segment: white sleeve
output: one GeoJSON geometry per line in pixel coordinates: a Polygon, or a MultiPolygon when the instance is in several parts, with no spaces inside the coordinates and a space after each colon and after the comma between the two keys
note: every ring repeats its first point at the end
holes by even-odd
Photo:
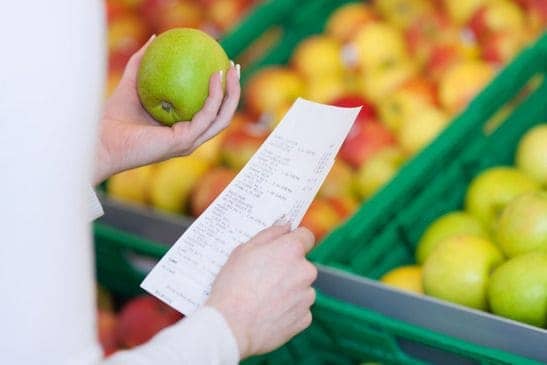
{"type": "Polygon", "coordinates": [[[118,352],[104,361],[103,365],[123,365],[127,364],[138,365],[149,365],[153,364],[172,365],[202,364],[207,365],[230,365],[239,363],[239,350],[235,339],[224,317],[215,309],[211,307],[204,307],[196,311],[193,315],[162,331],[147,343],[131,350],[118,352]]]}

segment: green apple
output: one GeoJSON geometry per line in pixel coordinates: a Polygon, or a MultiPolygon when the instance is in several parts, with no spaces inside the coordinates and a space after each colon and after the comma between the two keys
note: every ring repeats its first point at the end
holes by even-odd
{"type": "Polygon", "coordinates": [[[137,78],[137,89],[140,100],[145,109],[155,120],[166,125],[171,125],[180,121],[189,121],[203,106],[208,94],[210,78],[213,74],[222,70],[227,71],[230,66],[229,59],[219,43],[205,33],[197,29],[181,28],[175,28],[163,33],[153,40],[146,50],[139,68],[137,78]]]}
{"type": "Polygon", "coordinates": [[[540,124],[527,132],[519,143],[515,159],[517,167],[538,181],[544,186],[547,186],[547,124],[540,124]]]}
{"type": "Polygon", "coordinates": [[[476,217],[484,224],[487,229],[492,229],[499,216],[507,204],[516,197],[527,192],[536,191],[540,189],[539,183],[517,169],[509,167],[495,167],[486,170],[473,179],[467,191],[465,199],[465,207],[468,212],[476,217]]]}
{"type": "Polygon", "coordinates": [[[499,219],[495,232],[496,241],[499,246],[507,257],[513,257],[533,250],[537,248],[547,248],[547,193],[543,192],[533,192],[519,196],[507,205],[499,219]]]}
{"type": "Polygon", "coordinates": [[[465,212],[459,211],[454,211],[446,214],[440,217],[430,224],[419,240],[416,252],[416,260],[419,264],[423,264],[427,258],[439,243],[451,237],[459,235],[472,235],[488,239],[488,235],[481,222],[476,218],[465,212]]]}
{"type": "Polygon", "coordinates": [[[368,198],[387,183],[397,172],[405,160],[405,156],[399,148],[395,147],[386,147],[370,156],[359,169],[357,175],[357,189],[362,198],[368,198]]]}
{"type": "Polygon", "coordinates": [[[477,309],[487,310],[487,286],[489,275],[495,267],[502,263],[503,257],[498,248],[488,240],[470,235],[452,236],[440,243],[427,259],[423,267],[423,278],[424,292],[428,295],[477,309]]]}
{"type": "Polygon", "coordinates": [[[491,309],[495,314],[540,327],[547,327],[547,250],[537,250],[511,259],[500,266],[493,273],[488,284],[488,297],[491,309]]]}

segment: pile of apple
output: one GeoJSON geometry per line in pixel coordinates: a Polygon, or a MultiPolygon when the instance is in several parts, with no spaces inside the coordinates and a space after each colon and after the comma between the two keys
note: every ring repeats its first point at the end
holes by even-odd
{"type": "Polygon", "coordinates": [[[138,296],[126,302],[119,311],[115,311],[115,304],[111,294],[102,287],[98,287],[98,325],[97,329],[99,341],[102,347],[104,355],[108,356],[119,350],[129,349],[142,344],[146,342],[161,330],[175,323],[183,318],[181,314],[171,308],[154,297],[147,295],[138,296]]]}
{"type": "Polygon", "coordinates": [[[107,13],[109,66],[107,89],[108,96],[118,83],[122,72],[130,56],[140,48],[152,34],[158,34],[175,27],[185,27],[198,28],[218,38],[236,24],[258,0],[105,0],[107,13]]]}
{"type": "Polygon", "coordinates": [[[193,155],[126,172],[112,178],[107,186],[110,195],[120,199],[148,205],[167,212],[198,216],[244,165],[298,97],[339,106],[364,106],[342,148],[338,159],[303,222],[320,239],[355,211],[361,202],[369,198],[395,175],[402,164],[427,145],[484,86],[501,66],[511,59],[523,46],[536,37],[547,23],[547,7],[545,2],[529,0],[428,1],[424,0],[377,0],[347,4],[340,7],[328,18],[324,33],[307,38],[298,45],[288,65],[267,67],[252,75],[243,91],[243,106],[228,129],[196,151],[193,155]]]}
{"type": "Polygon", "coordinates": [[[465,210],[448,213],[435,220],[425,231],[417,245],[416,257],[417,265],[398,268],[388,273],[381,279],[384,283],[403,289],[425,294],[480,310],[490,310],[495,314],[547,329],[547,124],[541,124],[526,133],[519,144],[515,158],[516,167],[499,166],[487,169],[474,178],[468,188],[464,201],[465,210]]]}

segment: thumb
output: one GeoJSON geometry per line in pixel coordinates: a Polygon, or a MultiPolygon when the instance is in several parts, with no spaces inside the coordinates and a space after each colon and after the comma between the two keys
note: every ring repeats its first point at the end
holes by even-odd
{"type": "Polygon", "coordinates": [[[278,238],[283,235],[288,233],[290,230],[290,224],[286,224],[282,225],[274,225],[261,231],[257,235],[253,237],[249,243],[254,244],[261,244],[268,243],[278,238]]]}
{"type": "Polygon", "coordinates": [[[131,56],[127,64],[122,77],[122,82],[126,80],[132,81],[136,79],[136,75],[142,58],[147,48],[155,38],[156,36],[154,33],[143,46],[135,53],[131,56]]]}

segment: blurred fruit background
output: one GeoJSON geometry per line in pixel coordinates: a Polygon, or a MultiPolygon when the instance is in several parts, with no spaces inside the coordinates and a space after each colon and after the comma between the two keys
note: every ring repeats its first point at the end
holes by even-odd
{"type": "MultiPolygon", "coordinates": [[[[323,33],[308,37],[295,48],[288,65],[274,65],[260,69],[245,80],[240,110],[227,130],[201,147],[190,156],[125,172],[111,178],[106,189],[113,198],[145,205],[171,213],[198,216],[244,165],[280,120],[297,97],[340,106],[364,106],[362,111],[341,150],[336,164],[303,222],[320,239],[351,214],[394,176],[402,165],[429,144],[493,77],[497,71],[543,30],[547,19],[545,3],[540,1],[495,0],[468,2],[413,0],[355,1],[340,7],[329,16],[323,33]]],[[[151,35],[173,27],[198,27],[218,37],[236,25],[255,2],[246,0],[108,0],[109,73],[107,95],[116,86],[127,60],[151,35]]]]}

